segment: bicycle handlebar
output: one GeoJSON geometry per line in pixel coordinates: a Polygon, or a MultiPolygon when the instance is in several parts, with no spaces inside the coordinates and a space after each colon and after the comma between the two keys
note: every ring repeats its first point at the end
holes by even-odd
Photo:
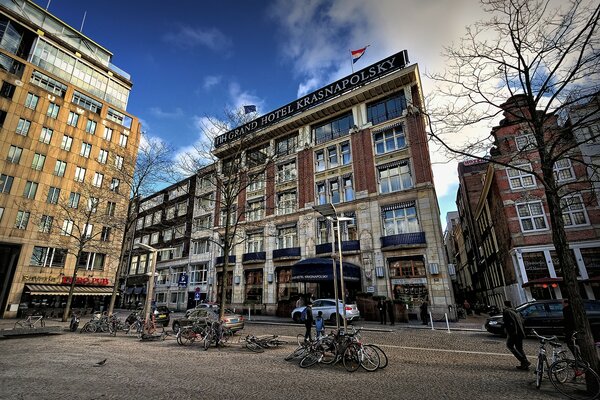
{"type": "Polygon", "coordinates": [[[538,338],[541,340],[539,341],[550,342],[552,345],[552,342],[557,343],[556,340],[558,340],[557,336],[556,335],[549,337],[542,336],[537,333],[534,329],[532,329],[532,333],[538,338]]]}

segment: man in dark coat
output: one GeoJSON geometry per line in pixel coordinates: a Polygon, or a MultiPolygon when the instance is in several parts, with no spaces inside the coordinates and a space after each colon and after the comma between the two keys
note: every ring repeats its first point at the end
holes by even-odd
{"type": "Polygon", "coordinates": [[[310,300],[307,302],[306,311],[306,318],[304,322],[306,330],[305,335],[305,340],[313,341],[312,340],[312,333],[311,335],[313,322],[314,320],[312,310],[312,303],[310,300]]]}
{"type": "Polygon", "coordinates": [[[386,304],[390,322],[390,325],[394,325],[395,323],[395,307],[393,301],[390,299],[389,299],[385,302],[386,304]]]}
{"type": "Polygon", "coordinates": [[[377,306],[379,312],[380,320],[380,324],[387,324],[386,315],[386,304],[384,300],[380,298],[378,301],[377,306]]]}
{"type": "Polygon", "coordinates": [[[563,299],[563,310],[564,327],[563,331],[567,345],[575,357],[575,351],[574,346],[572,340],[572,336],[575,331],[575,323],[573,313],[570,305],[568,299],[563,299]]]}
{"type": "Polygon", "coordinates": [[[427,325],[428,323],[428,304],[426,300],[424,300],[422,304],[420,306],[420,315],[422,322],[423,325],[427,325]]]}
{"type": "Polygon", "coordinates": [[[520,362],[520,365],[515,368],[523,370],[528,370],[531,364],[528,360],[523,349],[523,339],[526,337],[522,317],[516,310],[512,308],[510,301],[505,301],[505,308],[503,312],[504,329],[505,329],[507,336],[506,346],[520,362]]]}

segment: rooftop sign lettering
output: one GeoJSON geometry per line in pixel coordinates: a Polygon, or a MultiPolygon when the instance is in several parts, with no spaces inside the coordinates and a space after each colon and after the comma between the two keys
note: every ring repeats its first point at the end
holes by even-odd
{"type": "Polygon", "coordinates": [[[247,134],[251,133],[275,123],[283,119],[300,113],[319,104],[323,103],[332,98],[354,89],[391,72],[405,67],[409,61],[407,50],[403,51],[375,63],[346,77],[308,94],[297,100],[249,122],[215,138],[214,144],[216,148],[242,137],[247,134]]]}

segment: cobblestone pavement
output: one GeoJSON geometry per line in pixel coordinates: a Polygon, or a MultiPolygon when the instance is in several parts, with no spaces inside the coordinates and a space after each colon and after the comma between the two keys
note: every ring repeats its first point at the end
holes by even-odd
{"type": "MultiPolygon", "coordinates": [[[[238,337],[250,334],[278,334],[291,342],[287,346],[258,354],[250,352],[237,343],[221,349],[202,350],[198,344],[187,347],[179,346],[172,336],[163,341],[143,342],[120,333],[117,337],[100,334],[63,333],[58,335],[25,337],[0,340],[0,399],[205,399],[313,399],[317,398],[400,399],[559,399],[550,382],[545,380],[540,391],[535,388],[533,372],[515,370],[516,360],[505,348],[503,339],[484,332],[407,329],[388,331],[364,331],[362,340],[380,345],[388,353],[389,363],[387,368],[371,373],[361,370],[349,374],[342,366],[317,366],[302,370],[296,362],[285,362],[284,357],[293,351],[296,334],[304,332],[301,325],[280,325],[250,322],[238,337]],[[106,364],[100,367],[94,365],[105,358],[106,364]]],[[[537,348],[535,340],[527,340],[524,348],[533,360],[537,348]]]]}

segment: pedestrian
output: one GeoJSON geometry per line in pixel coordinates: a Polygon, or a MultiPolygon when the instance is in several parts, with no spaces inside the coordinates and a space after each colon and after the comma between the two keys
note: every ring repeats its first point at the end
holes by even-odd
{"type": "Polygon", "coordinates": [[[390,299],[389,298],[386,302],[388,314],[389,314],[390,325],[394,325],[395,323],[395,307],[393,301],[390,299]]]}
{"type": "Polygon", "coordinates": [[[428,304],[426,300],[424,300],[420,306],[420,316],[422,321],[422,325],[427,325],[428,323],[428,304]]]}
{"type": "Polygon", "coordinates": [[[386,313],[386,305],[385,301],[382,300],[382,298],[379,298],[377,305],[377,307],[379,312],[380,320],[380,324],[387,324],[386,313]]]}
{"type": "Polygon", "coordinates": [[[505,308],[503,314],[504,328],[506,332],[507,336],[506,346],[521,363],[515,368],[522,370],[529,370],[530,363],[527,358],[523,349],[523,341],[525,337],[525,332],[522,317],[512,306],[510,301],[504,301],[505,308]]]}
{"type": "Polygon", "coordinates": [[[296,306],[297,308],[300,307],[304,306],[304,301],[303,296],[299,296],[299,297],[296,302],[296,306]]]}
{"type": "Polygon", "coordinates": [[[315,318],[316,338],[318,340],[324,335],[325,331],[325,325],[322,311],[318,311],[317,317],[315,318]]]}
{"type": "Polygon", "coordinates": [[[306,307],[306,316],[304,322],[306,330],[305,333],[305,340],[313,341],[312,340],[312,332],[311,334],[312,328],[313,322],[314,322],[312,310],[312,302],[308,300],[306,307]]]}
{"type": "Polygon", "coordinates": [[[565,338],[566,343],[575,358],[575,351],[572,339],[572,336],[575,331],[575,325],[574,316],[570,305],[568,299],[564,299],[563,302],[563,310],[562,308],[564,323],[564,327],[563,331],[565,338]]]}
{"type": "Polygon", "coordinates": [[[465,313],[468,315],[471,315],[471,308],[470,304],[466,298],[463,303],[463,308],[465,309],[465,313]]]}

